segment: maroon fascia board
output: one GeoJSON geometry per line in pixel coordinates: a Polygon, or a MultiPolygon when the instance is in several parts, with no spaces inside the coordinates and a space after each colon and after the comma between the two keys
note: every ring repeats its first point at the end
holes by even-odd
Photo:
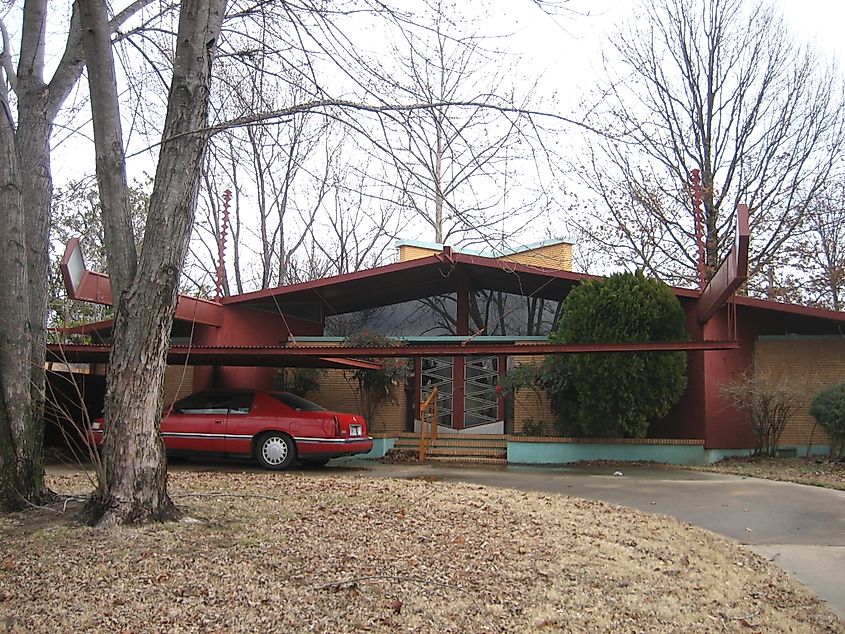
{"type": "Polygon", "coordinates": [[[741,204],[737,206],[737,232],[736,241],[727,256],[704,288],[698,301],[698,315],[699,323],[704,324],[720,309],[746,280],[748,275],[749,230],[747,205],[741,204]]]}
{"type": "MultiPolygon", "coordinates": [[[[232,296],[222,299],[223,304],[235,304],[274,298],[283,301],[321,301],[322,292],[331,289],[342,295],[345,285],[351,294],[360,295],[362,288],[369,288],[381,294],[389,293],[391,288],[398,289],[405,295],[408,289],[405,275],[412,271],[419,271],[428,268],[447,279],[454,267],[464,268],[471,278],[474,271],[499,273],[504,276],[522,275],[576,283],[586,280],[596,280],[602,277],[582,273],[532,266],[498,259],[452,252],[448,256],[442,253],[402,262],[395,263],[351,273],[232,296]],[[390,283],[393,279],[397,283],[392,288],[390,283]],[[373,285],[367,287],[367,281],[373,285]]],[[[674,287],[673,292],[680,297],[698,298],[698,291],[674,287]]],[[[381,297],[382,304],[388,301],[381,297]]]]}
{"type": "Polygon", "coordinates": [[[66,334],[77,334],[81,335],[100,334],[106,331],[110,331],[114,325],[114,319],[109,319],[101,321],[86,323],[70,327],[62,327],[53,329],[54,331],[66,334]]]}
{"type": "MultiPolygon", "coordinates": [[[[105,274],[91,271],[86,267],[81,273],[78,285],[74,284],[70,270],[70,261],[75,251],[81,249],[78,238],[71,238],[68,242],[60,264],[60,269],[68,295],[72,299],[105,305],[112,305],[112,296],[109,276],[105,274]]],[[[222,309],[219,303],[181,294],[178,297],[175,317],[191,322],[219,327],[222,323],[222,309]]],[[[84,260],[79,259],[84,267],[84,260]]]]}
{"type": "Polygon", "coordinates": [[[736,296],[731,300],[738,305],[756,309],[792,314],[799,316],[835,321],[845,323],[845,311],[838,311],[822,308],[783,303],[772,300],[768,300],[743,296],[736,296]]]}
{"type": "MultiPolygon", "coordinates": [[[[167,358],[168,364],[245,366],[260,367],[314,367],[373,370],[382,368],[381,363],[360,359],[348,359],[336,356],[337,348],[333,349],[334,355],[291,355],[283,348],[263,349],[259,348],[174,346],[169,349],[167,358]]],[[[110,347],[106,345],[90,344],[48,344],[46,361],[50,362],[63,363],[108,363],[110,347]]]]}
{"type": "Polygon", "coordinates": [[[400,273],[409,269],[423,268],[441,263],[437,255],[427,256],[428,257],[390,264],[351,273],[298,283],[225,297],[220,300],[222,304],[236,304],[258,299],[264,299],[317,291],[324,288],[367,279],[393,273],[400,273]]]}
{"type": "MultiPolygon", "coordinates": [[[[687,341],[683,342],[656,342],[577,344],[430,344],[384,347],[347,347],[325,346],[277,347],[221,346],[172,346],[168,353],[168,363],[196,365],[293,366],[300,364],[323,365],[330,367],[359,367],[372,369],[380,367],[378,363],[355,359],[359,357],[381,358],[390,357],[475,356],[492,355],[541,355],[567,353],[571,354],[607,352],[679,351],[736,349],[740,344],[736,341],[687,341]]],[[[68,345],[50,344],[48,348],[48,361],[65,362],[107,362],[109,346],[100,345],[72,344],[68,345]]]]}
{"type": "MultiPolygon", "coordinates": [[[[355,283],[370,281],[372,289],[382,293],[389,292],[388,278],[396,278],[396,289],[405,286],[403,274],[414,270],[430,268],[439,275],[448,276],[452,266],[466,266],[472,278],[473,269],[507,275],[521,274],[576,283],[586,280],[596,280],[602,277],[577,272],[543,268],[490,258],[452,252],[448,257],[442,253],[347,274],[227,297],[220,300],[223,306],[231,304],[248,304],[252,301],[276,298],[282,301],[319,301],[323,290],[334,289],[342,295],[344,286],[351,283],[349,293],[361,294],[361,287],[355,283]]],[[[840,322],[845,322],[845,313],[741,296],[735,296],[727,301],[742,306],[840,322]]],[[[677,287],[670,287],[675,295],[684,301],[698,301],[699,290],[677,287]]],[[[190,321],[193,316],[187,314],[181,301],[176,317],[190,321]]],[[[195,300],[204,306],[209,305],[216,311],[222,310],[220,304],[204,300],[195,300]]],[[[62,274],[66,275],[66,266],[73,240],[68,245],[63,262],[62,274]]],[[[222,318],[219,312],[207,322],[219,326],[222,318]]],[[[86,271],[86,275],[95,276],[100,282],[108,280],[107,276],[86,271]]],[[[72,287],[68,282],[69,293],[72,287]]]]}

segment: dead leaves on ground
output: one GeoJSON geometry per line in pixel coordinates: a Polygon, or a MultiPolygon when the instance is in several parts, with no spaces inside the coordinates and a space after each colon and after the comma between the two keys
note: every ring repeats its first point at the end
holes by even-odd
{"type": "MultiPolygon", "coordinates": [[[[12,631],[64,631],[252,632],[264,629],[298,632],[354,632],[699,631],[834,632],[843,627],[819,602],[772,565],[735,544],[685,524],[600,503],[578,499],[434,481],[370,479],[277,473],[237,474],[191,472],[171,474],[171,494],[197,522],[104,530],[75,525],[26,526],[27,515],[1,519],[0,616],[12,631]]],[[[64,493],[77,493],[86,485],[79,478],[65,476],[49,484],[64,493]]]]}

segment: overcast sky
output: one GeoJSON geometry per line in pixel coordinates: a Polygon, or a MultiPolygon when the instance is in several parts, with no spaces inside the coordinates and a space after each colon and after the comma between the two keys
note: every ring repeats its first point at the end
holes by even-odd
{"type": "MultiPolygon", "coordinates": [[[[594,84],[602,46],[612,37],[619,22],[632,18],[638,0],[569,0],[574,13],[568,17],[564,14],[557,20],[553,20],[532,5],[531,0],[514,3],[503,0],[501,14],[493,24],[500,24],[503,31],[509,29],[514,33],[514,47],[533,57],[533,69],[543,68],[548,76],[561,76],[563,104],[571,109],[577,105],[577,97],[594,84]]],[[[838,61],[840,68],[845,57],[845,38],[841,32],[845,23],[845,0],[775,0],[775,6],[781,10],[798,41],[814,44],[821,55],[838,61]]]]}

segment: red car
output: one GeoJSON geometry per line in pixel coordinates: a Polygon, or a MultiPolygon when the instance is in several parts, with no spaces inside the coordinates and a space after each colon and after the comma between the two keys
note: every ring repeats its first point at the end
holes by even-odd
{"type": "MultiPolygon", "coordinates": [[[[295,458],[306,464],[322,465],[332,458],[369,452],[374,445],[363,416],[328,411],[322,407],[291,393],[235,390],[212,390],[193,394],[178,401],[165,410],[161,423],[161,434],[168,452],[189,453],[201,452],[253,456],[260,465],[268,469],[285,469],[295,458]]],[[[102,442],[104,430],[101,418],[92,425],[92,435],[96,445],[102,442]]]]}

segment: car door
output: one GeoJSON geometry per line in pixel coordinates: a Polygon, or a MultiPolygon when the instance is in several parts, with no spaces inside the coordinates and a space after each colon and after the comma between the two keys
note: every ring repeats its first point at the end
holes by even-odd
{"type": "Polygon", "coordinates": [[[161,433],[168,450],[191,452],[224,452],[226,425],[231,397],[231,392],[214,391],[194,394],[174,403],[170,412],[162,419],[161,433]]]}
{"type": "Polygon", "coordinates": [[[250,454],[252,450],[252,441],[258,427],[258,420],[254,414],[255,394],[251,392],[233,392],[228,403],[228,415],[225,432],[226,433],[224,449],[226,453],[243,454],[250,454]]]}

